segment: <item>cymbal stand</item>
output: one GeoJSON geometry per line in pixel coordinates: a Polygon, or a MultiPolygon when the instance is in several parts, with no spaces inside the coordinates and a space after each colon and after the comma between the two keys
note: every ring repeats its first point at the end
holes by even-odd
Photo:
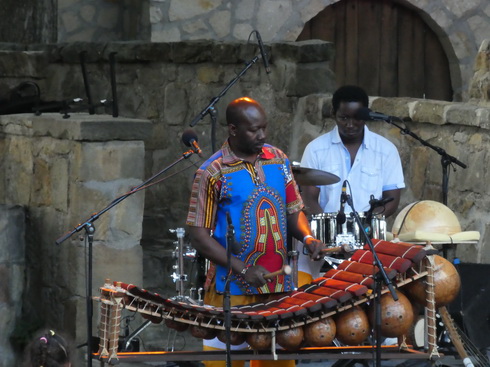
{"type": "Polygon", "coordinates": [[[185,290],[184,285],[187,280],[187,274],[184,273],[184,244],[185,228],[177,228],[175,229],[169,229],[170,233],[175,233],[177,237],[177,246],[176,251],[173,252],[173,257],[177,259],[177,264],[173,266],[175,272],[171,276],[172,280],[176,283],[176,287],[177,295],[174,299],[185,302],[196,304],[196,301],[191,298],[192,297],[185,296],[185,290]]]}
{"type": "Polygon", "coordinates": [[[292,247],[291,251],[287,252],[291,260],[292,272],[292,279],[294,287],[296,290],[298,287],[298,259],[299,253],[297,249],[297,245],[298,241],[297,240],[293,238],[291,241],[292,247]]]}

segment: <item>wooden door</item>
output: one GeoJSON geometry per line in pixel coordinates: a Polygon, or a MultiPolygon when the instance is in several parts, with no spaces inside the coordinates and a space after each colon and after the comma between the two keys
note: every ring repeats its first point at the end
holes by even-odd
{"type": "Polygon", "coordinates": [[[361,86],[371,95],[390,97],[413,97],[452,101],[453,91],[451,85],[448,59],[436,35],[422,19],[416,11],[397,2],[388,0],[343,0],[329,6],[308,22],[297,40],[318,39],[334,42],[336,51],[333,68],[337,79],[337,85],[353,84],[361,86]]]}

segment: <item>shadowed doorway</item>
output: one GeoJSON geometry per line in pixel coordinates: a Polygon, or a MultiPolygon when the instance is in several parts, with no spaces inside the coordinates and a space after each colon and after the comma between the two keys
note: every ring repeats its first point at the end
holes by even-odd
{"type": "Polygon", "coordinates": [[[387,97],[411,97],[452,101],[453,96],[448,59],[437,36],[416,11],[398,2],[387,0],[343,0],[327,7],[306,24],[297,40],[318,39],[333,42],[336,50],[333,68],[338,86],[346,84],[355,84],[365,88],[369,95],[375,95],[387,97]]]}

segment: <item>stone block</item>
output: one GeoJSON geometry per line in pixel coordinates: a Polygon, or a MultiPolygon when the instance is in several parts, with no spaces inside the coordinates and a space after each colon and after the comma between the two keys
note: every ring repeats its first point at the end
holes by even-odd
{"type": "Polygon", "coordinates": [[[200,38],[197,39],[207,39],[206,34],[208,31],[208,26],[203,20],[199,19],[195,21],[190,21],[183,24],[181,28],[185,35],[186,33],[188,38],[189,37],[190,40],[193,35],[195,35],[200,38]]]}
{"type": "Polygon", "coordinates": [[[32,133],[32,124],[33,114],[13,114],[11,115],[4,115],[0,116],[0,131],[6,134],[13,135],[17,135],[30,136],[32,133]]]}
{"type": "Polygon", "coordinates": [[[127,283],[131,283],[143,287],[143,264],[142,260],[143,256],[142,249],[139,244],[129,248],[121,249],[113,244],[110,246],[98,246],[94,247],[93,277],[94,291],[98,291],[98,288],[104,284],[106,278],[108,278],[114,281],[121,281],[127,283]]]}
{"type": "Polygon", "coordinates": [[[413,106],[413,110],[410,117],[411,117],[413,121],[423,122],[427,122],[438,125],[442,125],[446,123],[445,118],[444,112],[446,107],[452,104],[451,102],[440,101],[432,100],[420,100],[416,102],[415,101],[413,106]]]}
{"type": "MultiPolygon", "coordinates": [[[[167,42],[151,42],[133,41],[131,42],[111,42],[104,51],[104,58],[107,59],[110,52],[116,52],[116,62],[122,64],[121,66],[117,65],[116,68],[122,67],[125,63],[129,63],[147,61],[167,62],[171,60],[171,52],[170,54],[171,44],[167,42]]],[[[117,75],[118,82],[122,76],[124,78],[124,73],[119,72],[117,75]]]]}
{"type": "Polygon", "coordinates": [[[25,287],[25,253],[26,249],[25,238],[25,212],[24,208],[17,206],[0,205],[0,312],[0,349],[0,366],[13,366],[14,354],[9,340],[22,311],[21,302],[25,287]]]}
{"type": "Polygon", "coordinates": [[[239,20],[247,20],[251,19],[254,13],[255,6],[256,0],[247,0],[246,2],[242,1],[236,3],[236,7],[234,13],[234,17],[239,20]]]}
{"type": "Polygon", "coordinates": [[[29,79],[36,79],[45,77],[45,70],[48,60],[46,56],[43,52],[31,51],[16,52],[8,51],[0,51],[0,70],[8,71],[10,77],[15,76],[22,80],[29,79]]]}
{"type": "Polygon", "coordinates": [[[211,61],[218,64],[236,64],[240,60],[253,59],[253,52],[254,48],[250,45],[248,46],[244,44],[234,43],[233,44],[222,42],[216,42],[213,46],[211,56],[211,61]]]}
{"type": "Polygon", "coordinates": [[[211,0],[200,2],[191,2],[176,0],[171,0],[168,14],[170,22],[189,19],[206,12],[210,12],[218,7],[222,4],[223,0],[211,0]]]}
{"type": "Polygon", "coordinates": [[[208,61],[211,59],[211,53],[213,42],[208,40],[196,40],[192,41],[182,42],[171,44],[171,58],[173,62],[178,63],[196,63],[208,61]]]}
{"type": "Polygon", "coordinates": [[[246,22],[247,23],[237,23],[233,24],[232,34],[235,39],[240,40],[245,40],[247,39],[249,34],[253,31],[253,27],[250,23],[246,22]]]}
{"type": "Polygon", "coordinates": [[[258,4],[259,8],[256,14],[256,29],[261,30],[261,35],[265,42],[273,39],[283,24],[282,22],[275,22],[270,20],[277,19],[287,20],[293,12],[293,6],[291,0],[276,0],[274,1],[259,1],[258,4]]]}
{"type": "Polygon", "coordinates": [[[294,75],[290,75],[286,86],[287,96],[305,96],[311,94],[332,92],[335,86],[335,76],[329,67],[328,63],[324,62],[319,63],[298,64],[296,67],[296,71],[294,75]]]}
{"type": "Polygon", "coordinates": [[[74,140],[93,141],[122,140],[143,140],[149,137],[151,130],[151,124],[148,120],[124,118],[116,118],[106,115],[90,115],[87,113],[73,113],[69,119],[64,119],[60,114],[48,113],[40,116],[33,117],[33,132],[34,136],[50,136],[54,138],[74,140]]]}
{"type": "Polygon", "coordinates": [[[32,179],[33,165],[33,160],[32,147],[29,141],[29,138],[18,136],[13,136],[9,139],[6,152],[7,154],[7,158],[4,167],[5,171],[4,172],[5,176],[8,180],[6,190],[3,194],[4,196],[4,203],[10,204],[29,205],[32,179]]]}
{"type": "Polygon", "coordinates": [[[0,205],[0,264],[4,263],[10,266],[14,263],[21,264],[25,263],[25,232],[26,226],[25,222],[26,218],[25,209],[18,205],[0,205]]]}
{"type": "Polygon", "coordinates": [[[477,126],[478,122],[476,116],[476,112],[478,107],[461,103],[459,104],[453,104],[449,105],[445,108],[444,115],[444,120],[448,123],[465,125],[470,126],[477,126]]]}
{"type": "Polygon", "coordinates": [[[478,125],[479,126],[486,129],[490,129],[490,107],[486,108],[481,107],[483,108],[478,108],[476,112],[476,116],[478,125]]]}
{"type": "Polygon", "coordinates": [[[222,39],[230,34],[230,27],[231,15],[229,10],[222,10],[224,11],[219,11],[215,13],[209,18],[209,22],[212,28],[218,39],[222,39]]]}
{"type": "Polygon", "coordinates": [[[87,182],[95,182],[99,181],[104,182],[115,180],[138,178],[140,180],[143,176],[143,168],[140,163],[143,159],[144,155],[144,146],[143,142],[137,141],[130,141],[126,142],[116,141],[106,142],[82,143],[81,147],[80,156],[74,157],[80,168],[80,170],[73,172],[75,179],[87,182]]]}
{"type": "MultiPolygon", "coordinates": [[[[141,191],[132,195],[96,218],[95,226],[97,231],[96,239],[116,244],[122,248],[132,247],[141,238],[142,215],[144,195],[141,191]]],[[[69,223],[73,226],[77,223],[83,223],[84,218],[88,218],[104,209],[115,199],[129,190],[130,187],[136,186],[142,181],[132,180],[122,180],[118,182],[109,182],[103,183],[94,181],[81,184],[72,185],[73,187],[70,191],[70,196],[71,200],[70,207],[69,223]]]]}
{"type": "Polygon", "coordinates": [[[93,63],[98,62],[103,60],[104,49],[107,47],[106,43],[98,42],[100,43],[90,42],[86,42],[79,41],[75,42],[70,42],[63,44],[60,48],[60,55],[63,62],[70,64],[70,63],[79,65],[80,61],[80,53],[85,51],[84,59],[86,63],[93,63]]]}
{"type": "MultiPolygon", "coordinates": [[[[163,112],[166,123],[171,126],[181,126],[187,115],[187,110],[185,106],[187,106],[188,97],[186,89],[182,87],[182,85],[175,83],[169,83],[164,89],[165,96],[164,99],[164,107],[165,107],[163,112]],[[176,101],[180,101],[185,103],[176,103],[176,101]]],[[[201,74],[205,74],[204,70],[201,74]]]]}
{"type": "Polygon", "coordinates": [[[177,25],[174,26],[170,26],[163,29],[152,29],[150,42],[154,42],[156,43],[167,42],[177,42],[181,40],[181,33],[177,25]]]}
{"type": "Polygon", "coordinates": [[[329,61],[333,60],[335,50],[332,42],[330,42],[319,40],[306,40],[306,41],[274,43],[272,46],[271,54],[273,59],[279,58],[288,60],[299,63],[316,63],[324,61],[329,61]]]}
{"type": "Polygon", "coordinates": [[[405,121],[411,121],[411,105],[414,101],[418,101],[414,98],[409,98],[405,97],[399,98],[372,97],[371,97],[370,100],[370,108],[374,111],[383,113],[391,116],[395,116],[405,121]]]}

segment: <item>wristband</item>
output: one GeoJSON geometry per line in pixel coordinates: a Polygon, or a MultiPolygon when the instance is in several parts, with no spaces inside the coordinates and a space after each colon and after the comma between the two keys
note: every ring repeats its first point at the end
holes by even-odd
{"type": "Polygon", "coordinates": [[[303,244],[305,244],[305,241],[309,238],[315,238],[311,235],[306,235],[303,239],[303,244]]]}
{"type": "Polygon", "coordinates": [[[241,270],[240,274],[243,276],[245,276],[245,275],[250,267],[251,267],[251,265],[247,265],[241,270]]]}

